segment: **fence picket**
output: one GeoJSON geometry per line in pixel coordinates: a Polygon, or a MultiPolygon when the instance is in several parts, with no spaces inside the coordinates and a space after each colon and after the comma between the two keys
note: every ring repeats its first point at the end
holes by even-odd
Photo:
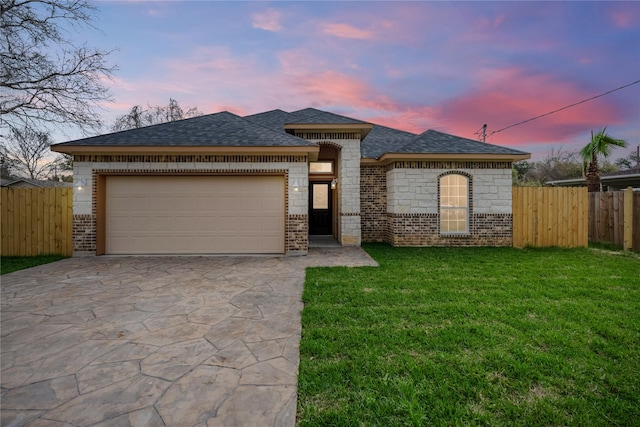
{"type": "Polygon", "coordinates": [[[589,193],[588,202],[588,209],[590,213],[589,220],[589,241],[609,243],[619,246],[623,246],[624,242],[624,229],[625,221],[632,221],[632,250],[640,251],[640,193],[633,193],[633,200],[632,219],[625,218],[624,205],[625,191],[617,191],[611,192],[589,193]]]}
{"type": "Polygon", "coordinates": [[[0,192],[1,241],[0,252],[1,256],[31,256],[49,254],[56,254],[71,255],[73,251],[72,242],[72,188],[2,188],[0,192]]]}
{"type": "Polygon", "coordinates": [[[587,246],[588,226],[587,218],[588,214],[587,192],[585,188],[515,187],[513,193],[513,245],[517,247],[534,246],[538,247],[551,246],[569,247],[582,246],[587,246]]]}
{"type": "Polygon", "coordinates": [[[633,214],[632,235],[633,233],[632,242],[632,249],[636,251],[640,251],[640,192],[634,192],[633,199],[633,214]]]}

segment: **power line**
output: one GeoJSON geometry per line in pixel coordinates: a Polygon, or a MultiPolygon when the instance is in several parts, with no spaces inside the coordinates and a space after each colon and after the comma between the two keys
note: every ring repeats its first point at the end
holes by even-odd
{"type": "Polygon", "coordinates": [[[552,114],[565,110],[600,97],[604,96],[611,93],[628,87],[636,84],[640,83],[640,79],[633,82],[616,88],[600,94],[563,107],[544,114],[540,115],[534,117],[511,125],[495,131],[490,132],[488,135],[490,136],[497,133],[501,132],[507,129],[515,127],[552,114]]]}
{"type": "Polygon", "coordinates": [[[474,135],[477,135],[479,140],[480,140],[481,138],[482,142],[486,142],[486,136],[487,124],[484,124],[482,127],[475,132],[474,131],[474,135]]]}

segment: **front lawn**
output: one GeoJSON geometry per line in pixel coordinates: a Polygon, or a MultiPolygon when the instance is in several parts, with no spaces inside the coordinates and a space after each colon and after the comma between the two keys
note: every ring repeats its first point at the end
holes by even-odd
{"type": "Polygon", "coordinates": [[[59,255],[41,255],[43,256],[23,257],[0,257],[0,275],[45,264],[67,258],[67,256],[59,255]]]}
{"type": "Polygon", "coordinates": [[[298,397],[298,426],[498,425],[638,425],[640,418],[640,261],[636,255],[581,249],[445,248],[395,248],[379,244],[363,246],[380,263],[380,268],[308,268],[305,286],[298,397]]]}

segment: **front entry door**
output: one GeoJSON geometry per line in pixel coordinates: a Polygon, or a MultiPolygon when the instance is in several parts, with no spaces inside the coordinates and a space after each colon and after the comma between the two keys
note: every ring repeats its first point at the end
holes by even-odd
{"type": "Polygon", "coordinates": [[[310,195],[309,206],[310,210],[309,221],[309,235],[331,235],[333,231],[332,228],[332,191],[330,182],[310,182],[310,195]]]}

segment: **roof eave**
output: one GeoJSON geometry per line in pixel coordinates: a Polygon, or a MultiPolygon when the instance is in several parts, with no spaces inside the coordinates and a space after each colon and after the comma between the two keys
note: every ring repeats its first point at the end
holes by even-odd
{"type": "Polygon", "coordinates": [[[545,184],[553,186],[567,186],[579,184],[586,184],[586,182],[585,178],[571,178],[573,179],[555,180],[549,181],[545,181],[545,184]]]}
{"type": "Polygon", "coordinates": [[[462,153],[385,153],[378,159],[362,159],[361,163],[376,163],[387,164],[393,161],[444,161],[448,160],[455,161],[512,161],[525,160],[531,158],[531,154],[527,153],[519,154],[496,154],[462,153]]]}
{"type": "Polygon", "coordinates": [[[159,154],[182,155],[203,155],[220,154],[229,155],[233,154],[248,155],[294,154],[313,155],[319,152],[320,147],[316,145],[292,146],[176,146],[91,146],[59,144],[50,146],[52,151],[73,155],[94,155],[98,154],[119,155],[146,155],[159,154]]]}
{"type": "Polygon", "coordinates": [[[640,179],[640,173],[636,174],[629,174],[617,175],[601,176],[600,180],[602,181],[623,180],[627,180],[640,179]]]}
{"type": "MultiPolygon", "coordinates": [[[[600,177],[600,182],[604,184],[614,184],[625,183],[631,181],[640,180],[640,174],[629,174],[627,175],[615,175],[603,177],[600,177]]],[[[546,181],[545,183],[549,185],[556,186],[564,186],[574,184],[586,184],[586,178],[578,178],[559,180],[546,181]]]]}

